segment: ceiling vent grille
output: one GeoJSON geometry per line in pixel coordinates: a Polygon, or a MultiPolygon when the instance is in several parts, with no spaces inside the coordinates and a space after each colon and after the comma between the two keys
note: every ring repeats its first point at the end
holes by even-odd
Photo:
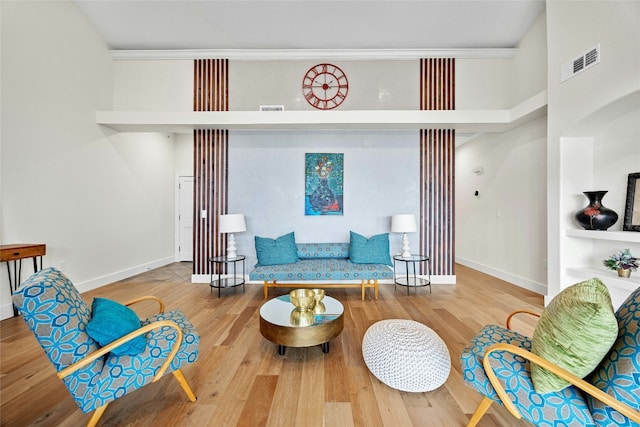
{"type": "Polygon", "coordinates": [[[259,107],[259,111],[284,111],[284,105],[260,105],[259,107]]]}
{"type": "Polygon", "coordinates": [[[600,45],[598,45],[571,61],[561,66],[561,75],[560,80],[563,82],[569,79],[591,67],[599,63],[600,63],[600,45]]]}

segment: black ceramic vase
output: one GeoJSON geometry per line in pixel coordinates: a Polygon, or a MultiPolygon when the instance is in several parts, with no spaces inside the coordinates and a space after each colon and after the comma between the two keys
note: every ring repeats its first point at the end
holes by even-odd
{"type": "Polygon", "coordinates": [[[337,203],[336,198],[332,190],[329,188],[328,183],[326,178],[321,178],[319,183],[317,187],[311,195],[309,199],[312,209],[317,212],[324,213],[337,203]]]}
{"type": "Polygon", "coordinates": [[[578,223],[586,230],[606,230],[616,223],[618,219],[618,214],[614,211],[602,205],[602,199],[607,192],[608,191],[588,191],[583,193],[589,200],[589,204],[584,208],[576,213],[575,217],[578,223]]]}

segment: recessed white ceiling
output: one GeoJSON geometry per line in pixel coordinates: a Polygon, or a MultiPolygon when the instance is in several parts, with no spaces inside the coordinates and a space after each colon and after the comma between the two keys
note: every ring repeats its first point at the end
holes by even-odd
{"type": "Polygon", "coordinates": [[[136,0],[127,1],[103,0],[75,0],[76,4],[113,50],[230,49],[234,50],[251,49],[443,49],[514,48],[545,6],[544,0],[444,0],[384,1],[362,0],[357,1],[337,0],[246,1],[136,0]]]}

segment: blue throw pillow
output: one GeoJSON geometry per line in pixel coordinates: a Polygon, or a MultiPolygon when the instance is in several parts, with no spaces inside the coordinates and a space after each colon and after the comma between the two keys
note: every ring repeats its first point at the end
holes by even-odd
{"type": "Polygon", "coordinates": [[[298,261],[297,245],[296,247],[294,232],[292,232],[274,239],[255,236],[255,246],[258,263],[258,266],[276,265],[294,263],[298,261]]]}
{"type": "Polygon", "coordinates": [[[379,264],[392,265],[390,256],[389,241],[388,233],[375,235],[368,239],[357,233],[350,231],[350,238],[349,257],[351,262],[359,264],[379,264]]]}
{"type": "MultiPolygon", "coordinates": [[[[96,341],[100,346],[104,346],[127,334],[140,328],[141,324],[140,320],[136,313],[131,309],[117,302],[103,298],[94,298],[92,305],[92,318],[86,326],[86,330],[90,337],[96,341]]],[[[110,352],[116,355],[136,355],[142,353],[146,347],[146,340],[143,334],[114,349],[110,352]]]]}

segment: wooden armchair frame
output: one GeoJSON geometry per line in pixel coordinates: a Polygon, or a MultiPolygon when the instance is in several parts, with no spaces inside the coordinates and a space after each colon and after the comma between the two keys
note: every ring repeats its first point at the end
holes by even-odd
{"type": "MultiPolygon", "coordinates": [[[[540,366],[545,369],[563,379],[627,417],[634,422],[640,423],[640,412],[634,409],[589,383],[551,362],[520,347],[505,343],[498,343],[487,348],[483,357],[483,366],[489,380],[507,410],[517,419],[523,418],[512,400],[508,397],[504,387],[497,377],[490,363],[489,357],[491,353],[498,351],[504,351],[512,353],[540,366]]],[[[466,427],[474,427],[484,415],[494,401],[485,396],[470,419],[466,427]]],[[[527,310],[517,310],[509,315],[506,322],[508,328],[510,329],[510,321],[516,314],[525,313],[540,317],[538,313],[527,310]]]]}
{"type": "Polygon", "coordinates": [[[508,329],[512,329],[511,326],[511,321],[516,315],[521,314],[526,314],[531,315],[535,317],[540,318],[541,314],[540,313],[525,309],[519,309],[521,310],[512,311],[514,312],[510,313],[506,320],[506,328],[508,329]]]}
{"type": "MultiPolygon", "coordinates": [[[[115,348],[129,341],[154,329],[165,327],[170,327],[176,330],[177,334],[177,338],[169,354],[163,363],[152,381],[155,382],[163,376],[173,360],[179,349],[183,339],[183,333],[179,326],[174,322],[170,320],[162,320],[153,322],[138,329],[87,355],[56,374],[62,379],[84,367],[99,358],[110,352],[115,348]]],[[[196,402],[196,398],[182,371],[179,369],[171,372],[187,395],[191,402],[196,402]]],[[[96,408],[87,424],[87,427],[94,427],[98,422],[109,404],[107,403],[100,407],[96,408]]],[[[154,296],[143,296],[130,301],[123,305],[129,306],[142,301],[149,300],[156,300],[159,304],[159,309],[158,313],[164,313],[164,303],[158,298],[154,296]]]]}

